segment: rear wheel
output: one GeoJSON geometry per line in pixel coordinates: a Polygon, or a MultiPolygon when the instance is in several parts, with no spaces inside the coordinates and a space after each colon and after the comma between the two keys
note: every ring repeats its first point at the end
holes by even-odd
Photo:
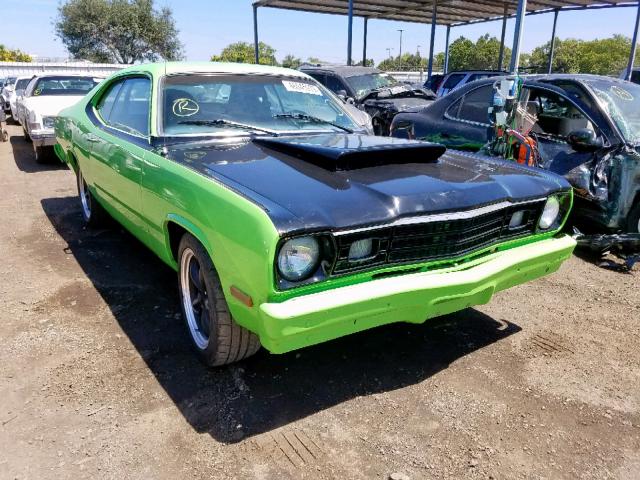
{"type": "Polygon", "coordinates": [[[51,160],[53,151],[51,147],[41,146],[34,146],[34,154],[36,163],[42,164],[47,163],[51,160]]]}
{"type": "Polygon", "coordinates": [[[106,213],[103,208],[95,199],[92,193],[91,193],[80,169],[77,170],[77,181],[78,193],[80,201],[83,218],[87,224],[92,227],[103,225],[106,215],[106,213]]]}
{"type": "Polygon", "coordinates": [[[182,312],[192,344],[200,359],[204,364],[211,367],[232,363],[251,356],[259,350],[260,344],[257,336],[234,321],[229,311],[220,281],[209,255],[201,244],[191,234],[185,234],[181,239],[178,252],[179,268],[179,288],[182,312]]]}

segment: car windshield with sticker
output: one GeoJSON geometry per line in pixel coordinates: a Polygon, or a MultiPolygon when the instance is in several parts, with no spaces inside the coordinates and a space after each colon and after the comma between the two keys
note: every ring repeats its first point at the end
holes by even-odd
{"type": "Polygon", "coordinates": [[[304,131],[328,131],[355,130],[359,127],[335,98],[313,80],[297,77],[230,75],[191,75],[168,76],[163,84],[162,127],[165,135],[199,135],[211,133],[250,131],[252,126],[259,131],[272,131],[276,133],[304,131]]]}
{"type": "Polygon", "coordinates": [[[624,137],[627,142],[634,144],[640,144],[640,86],[630,82],[621,82],[612,84],[609,79],[591,79],[586,82],[592,87],[596,95],[603,107],[609,114],[624,137]]]}
{"type": "Polygon", "coordinates": [[[34,86],[32,96],[39,96],[64,95],[83,95],[90,91],[93,87],[99,83],[99,79],[91,77],[69,76],[50,76],[39,78],[34,86]]]}

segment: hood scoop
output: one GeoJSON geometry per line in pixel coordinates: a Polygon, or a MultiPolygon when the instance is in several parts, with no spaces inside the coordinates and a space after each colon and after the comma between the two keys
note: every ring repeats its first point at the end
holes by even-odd
{"type": "Polygon", "coordinates": [[[255,138],[254,143],[270,149],[299,159],[330,171],[347,171],[386,165],[417,163],[434,163],[447,150],[443,145],[388,137],[378,137],[357,134],[343,135],[330,134],[299,137],[255,138]]]}

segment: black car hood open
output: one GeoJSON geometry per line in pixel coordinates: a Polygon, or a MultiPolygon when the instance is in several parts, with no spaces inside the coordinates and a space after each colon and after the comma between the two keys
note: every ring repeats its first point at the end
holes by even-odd
{"type": "Polygon", "coordinates": [[[185,143],[168,146],[167,157],[218,180],[264,208],[279,231],[283,234],[306,230],[334,230],[389,222],[401,217],[472,209],[480,206],[508,200],[517,201],[544,197],[552,192],[569,188],[568,183],[561,177],[543,171],[520,167],[515,164],[476,155],[443,153],[440,146],[394,138],[384,138],[365,135],[328,134],[233,140],[185,143]],[[359,166],[355,168],[335,168],[336,164],[347,158],[365,163],[367,150],[372,155],[384,154],[377,159],[374,166],[359,166]],[[411,156],[409,163],[393,156],[411,156]],[[422,152],[422,157],[414,156],[415,152],[422,152]]]}

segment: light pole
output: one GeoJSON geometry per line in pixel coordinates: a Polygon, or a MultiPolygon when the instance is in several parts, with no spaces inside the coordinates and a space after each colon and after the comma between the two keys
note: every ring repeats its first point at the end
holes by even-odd
{"type": "Polygon", "coordinates": [[[396,31],[400,32],[399,49],[399,57],[401,60],[402,52],[402,41],[403,29],[399,29],[396,31]]]}
{"type": "Polygon", "coordinates": [[[392,52],[393,48],[386,48],[386,49],[388,53],[388,57],[389,59],[393,58],[391,56],[391,50],[392,52]]]}

